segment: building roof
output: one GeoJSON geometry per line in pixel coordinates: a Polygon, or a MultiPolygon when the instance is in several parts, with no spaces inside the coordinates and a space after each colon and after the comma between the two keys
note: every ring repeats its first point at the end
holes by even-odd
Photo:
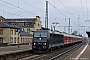
{"type": "Polygon", "coordinates": [[[23,31],[21,33],[20,31],[20,36],[28,36],[33,37],[33,35],[23,31]]]}
{"type": "Polygon", "coordinates": [[[29,21],[33,22],[37,19],[35,18],[9,18],[11,19],[7,18],[3,21],[12,21],[10,22],[15,21],[28,21],[29,23],[29,21]]]}
{"type": "MultiPolygon", "coordinates": [[[[22,21],[31,22],[35,23],[36,18],[5,18],[4,22],[13,22],[20,21],[18,22],[22,21]]],[[[41,17],[37,16],[35,16],[39,18],[41,17]]]]}
{"type": "Polygon", "coordinates": [[[37,19],[41,17],[37,16],[34,18],[6,18],[2,21],[11,25],[16,25],[16,26],[21,28],[26,27],[28,27],[33,28],[35,23],[36,23],[37,19]]]}
{"type": "Polygon", "coordinates": [[[16,26],[7,24],[8,23],[0,22],[1,27],[0,25],[0,27],[3,28],[13,28],[20,29],[16,26]]]}

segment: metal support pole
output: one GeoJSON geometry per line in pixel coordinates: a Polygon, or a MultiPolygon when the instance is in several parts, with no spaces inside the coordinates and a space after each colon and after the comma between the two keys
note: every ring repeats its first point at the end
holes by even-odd
{"type": "Polygon", "coordinates": [[[45,28],[48,28],[48,1],[46,1],[46,10],[45,21],[45,28]]]}
{"type": "Polygon", "coordinates": [[[54,32],[55,30],[55,25],[54,27],[54,32]]]}
{"type": "Polygon", "coordinates": [[[20,47],[19,44],[19,38],[20,32],[18,32],[18,49],[20,47]]]}
{"type": "Polygon", "coordinates": [[[70,35],[70,17],[69,20],[68,32],[70,35]]]}
{"type": "Polygon", "coordinates": [[[65,20],[64,32],[66,32],[66,17],[65,20]]]}

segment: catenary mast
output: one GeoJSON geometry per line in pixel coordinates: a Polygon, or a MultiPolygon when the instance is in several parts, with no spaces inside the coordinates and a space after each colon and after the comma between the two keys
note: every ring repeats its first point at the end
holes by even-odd
{"type": "Polygon", "coordinates": [[[45,28],[48,28],[48,1],[46,1],[46,10],[45,21],[45,28]]]}

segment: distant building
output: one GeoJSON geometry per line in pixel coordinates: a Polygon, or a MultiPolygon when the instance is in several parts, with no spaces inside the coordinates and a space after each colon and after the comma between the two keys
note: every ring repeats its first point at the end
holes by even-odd
{"type": "Polygon", "coordinates": [[[0,46],[3,45],[11,45],[24,44],[31,44],[32,42],[32,34],[29,34],[23,31],[21,32],[16,32],[17,28],[18,30],[22,29],[17,27],[17,26],[10,25],[6,23],[0,22],[0,46]]]}
{"type": "Polygon", "coordinates": [[[0,28],[0,42],[1,46],[3,44],[13,45],[18,44],[31,44],[32,42],[33,36],[33,32],[36,30],[40,30],[42,25],[41,24],[40,17],[38,16],[35,17],[37,18],[5,18],[1,16],[0,17],[0,25],[1,23],[0,28]],[[23,31],[19,33],[20,32],[16,32],[17,29],[21,29],[23,31]]]}
{"type": "Polygon", "coordinates": [[[11,25],[17,26],[21,28],[22,28],[22,30],[30,34],[33,34],[33,31],[38,30],[40,30],[42,25],[41,24],[40,17],[38,16],[35,17],[37,18],[4,18],[6,19],[2,21],[4,22],[11,25]]]}
{"type": "Polygon", "coordinates": [[[18,40],[16,39],[15,42],[14,41],[13,37],[15,37],[18,38],[18,32],[15,32],[15,30],[20,28],[15,27],[5,23],[6,23],[0,22],[0,45],[7,45],[7,44],[17,43],[18,40]],[[14,32],[15,32],[15,33],[14,32]]]}

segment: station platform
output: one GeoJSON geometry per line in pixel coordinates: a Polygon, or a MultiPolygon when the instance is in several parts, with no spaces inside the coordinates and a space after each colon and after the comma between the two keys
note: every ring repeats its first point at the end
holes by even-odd
{"type": "Polygon", "coordinates": [[[90,60],[90,40],[88,40],[86,44],[83,45],[77,50],[64,59],[65,60],[90,60]]]}
{"type": "Polygon", "coordinates": [[[28,51],[32,49],[32,47],[31,49],[32,45],[19,45],[19,47],[17,46],[12,46],[0,47],[0,55],[2,55],[14,53],[19,52],[28,51]]]}

